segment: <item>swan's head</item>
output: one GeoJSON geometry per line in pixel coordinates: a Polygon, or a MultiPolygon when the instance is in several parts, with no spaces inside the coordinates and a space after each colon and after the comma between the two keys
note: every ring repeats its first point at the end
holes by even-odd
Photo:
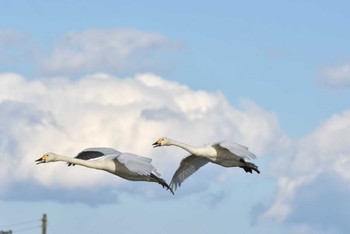
{"type": "Polygon", "coordinates": [[[168,138],[164,137],[160,138],[156,141],[156,142],[152,144],[154,147],[154,148],[157,147],[164,146],[168,146],[170,145],[170,141],[172,141],[168,138]]]}
{"type": "Polygon", "coordinates": [[[34,161],[38,163],[35,164],[48,163],[46,162],[51,162],[55,161],[55,154],[51,152],[44,154],[42,157],[34,161]]]}

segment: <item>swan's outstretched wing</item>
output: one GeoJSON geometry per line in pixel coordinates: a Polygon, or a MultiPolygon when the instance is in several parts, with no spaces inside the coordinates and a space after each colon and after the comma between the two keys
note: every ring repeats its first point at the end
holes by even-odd
{"type": "Polygon", "coordinates": [[[135,173],[142,175],[148,176],[152,173],[156,175],[156,176],[160,176],[160,174],[156,171],[155,167],[151,164],[152,159],[144,157],[130,153],[121,153],[120,155],[115,158],[119,163],[123,164],[126,168],[135,173]]]}
{"type": "MultiPolygon", "coordinates": [[[[85,149],[78,154],[75,158],[85,160],[90,160],[97,159],[103,157],[107,155],[114,154],[119,154],[120,152],[112,148],[99,147],[97,148],[89,148],[85,149]]],[[[67,162],[68,166],[74,165],[73,166],[76,164],[68,163],[67,162]]]]}
{"type": "Polygon", "coordinates": [[[209,162],[209,160],[205,158],[199,157],[194,155],[190,155],[182,160],[179,167],[174,174],[170,184],[170,186],[174,191],[180,186],[183,181],[194,173],[200,168],[209,162]]]}
{"type": "Polygon", "coordinates": [[[248,148],[242,145],[236,143],[230,142],[223,142],[213,145],[214,148],[219,149],[216,147],[221,147],[228,150],[235,155],[241,158],[250,160],[255,159],[256,159],[256,157],[253,153],[248,150],[248,148]]]}

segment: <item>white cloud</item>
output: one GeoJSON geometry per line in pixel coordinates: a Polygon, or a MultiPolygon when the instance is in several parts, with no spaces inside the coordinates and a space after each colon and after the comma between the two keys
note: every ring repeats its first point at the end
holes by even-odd
{"type": "MultiPolygon", "coordinates": [[[[175,82],[168,81],[152,74],[141,74],[134,77],[122,79],[105,74],[90,75],[76,80],[62,78],[54,79],[29,80],[15,74],[0,74],[0,152],[2,156],[0,166],[0,196],[6,197],[15,184],[31,184],[36,188],[40,185],[47,190],[79,190],[93,189],[127,191],[137,191],[154,197],[154,189],[163,189],[159,186],[126,181],[102,172],[79,167],[68,168],[62,163],[55,163],[44,165],[35,165],[33,161],[48,151],[73,156],[84,148],[98,146],[108,146],[153,158],[153,163],[168,182],[179,162],[187,153],[174,147],[153,149],[151,145],[158,137],[167,136],[196,145],[223,140],[231,140],[247,145],[257,156],[270,151],[271,144],[284,145],[288,140],[280,130],[277,117],[272,113],[265,111],[249,101],[243,101],[240,108],[232,107],[221,93],[192,90],[188,87],[175,82]]],[[[200,180],[200,175],[192,177],[200,182],[198,186],[205,189],[211,181],[221,181],[224,176],[215,172],[212,180],[200,180]]],[[[205,177],[207,173],[211,173],[209,169],[200,174],[205,177]]],[[[164,190],[163,195],[168,195],[164,190]]]]}
{"type": "Polygon", "coordinates": [[[101,71],[108,72],[140,72],[168,68],[170,61],[169,56],[175,56],[175,52],[181,48],[180,44],[170,41],[164,36],[160,34],[141,31],[130,29],[107,29],[103,30],[97,29],[91,29],[81,32],[71,32],[62,37],[56,44],[51,55],[43,61],[43,71],[47,74],[76,74],[90,72],[97,72],[101,71]]]}
{"type": "Polygon", "coordinates": [[[320,76],[319,78],[319,82],[327,87],[332,88],[346,88],[350,87],[350,64],[344,64],[340,66],[332,67],[328,68],[322,71],[320,76]]]}
{"type": "Polygon", "coordinates": [[[270,219],[302,226],[307,226],[310,233],[327,233],[330,231],[336,231],[333,233],[346,233],[350,231],[350,227],[347,221],[350,214],[348,211],[340,211],[337,209],[348,208],[344,207],[344,198],[350,197],[350,175],[349,171],[350,165],[350,109],[338,114],[334,115],[317,129],[312,133],[291,146],[290,153],[286,153],[275,160],[273,167],[279,182],[276,196],[271,206],[265,210],[260,218],[261,220],[270,219]],[[305,213],[310,214],[308,218],[304,217],[305,213]],[[318,217],[317,222],[314,217],[318,217]]]}

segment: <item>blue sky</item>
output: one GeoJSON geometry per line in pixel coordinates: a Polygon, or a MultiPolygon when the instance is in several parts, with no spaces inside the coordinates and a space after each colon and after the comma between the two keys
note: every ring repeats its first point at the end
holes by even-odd
{"type": "Polygon", "coordinates": [[[349,3],[345,1],[263,1],[227,1],[205,2],[201,1],[165,3],[161,1],[144,2],[116,1],[49,1],[2,1],[0,11],[0,147],[0,165],[0,230],[11,230],[37,234],[40,216],[46,211],[49,221],[48,233],[107,233],[117,231],[121,233],[230,233],[234,230],[239,233],[348,233],[350,229],[347,220],[350,210],[341,203],[350,196],[350,147],[348,143],[350,136],[350,55],[348,26],[350,22],[349,3]],[[165,179],[169,181],[179,162],[187,153],[172,147],[152,149],[151,144],[163,135],[196,145],[222,140],[231,140],[248,146],[258,157],[255,162],[262,171],[261,175],[246,174],[240,169],[231,169],[210,165],[204,167],[186,181],[174,197],[154,184],[128,182],[105,173],[82,168],[67,168],[62,164],[36,166],[33,161],[48,151],[74,156],[82,149],[95,146],[108,146],[150,157],[165,179]],[[344,208],[342,212],[330,208],[330,200],[335,207],[344,208]],[[27,225],[9,225],[35,220],[27,225]],[[331,185],[329,191],[323,184],[331,185]],[[323,209],[330,212],[316,212],[323,209]]]}

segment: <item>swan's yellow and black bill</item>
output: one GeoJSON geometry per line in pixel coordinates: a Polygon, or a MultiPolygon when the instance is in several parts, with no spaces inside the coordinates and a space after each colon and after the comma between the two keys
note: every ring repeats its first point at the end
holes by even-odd
{"type": "Polygon", "coordinates": [[[151,145],[153,145],[153,148],[161,146],[160,143],[159,139],[158,141],[157,141],[151,145]]]}
{"type": "Polygon", "coordinates": [[[39,164],[47,162],[46,161],[46,155],[45,155],[40,158],[36,160],[35,159],[36,164],[39,164]]]}

